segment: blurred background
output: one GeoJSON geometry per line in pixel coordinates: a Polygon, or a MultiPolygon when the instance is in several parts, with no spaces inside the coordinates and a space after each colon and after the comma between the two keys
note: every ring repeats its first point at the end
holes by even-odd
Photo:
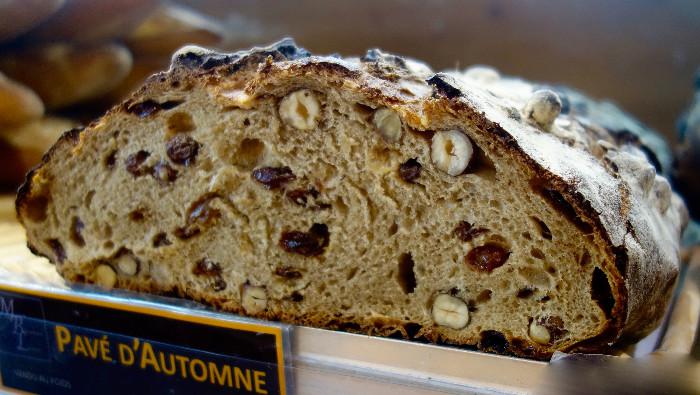
{"type": "Polygon", "coordinates": [[[0,2],[0,175],[4,190],[14,189],[27,167],[33,165],[61,131],[90,121],[138,86],[150,73],[167,68],[171,53],[183,44],[193,43],[229,51],[269,43],[288,35],[315,54],[360,55],[373,46],[426,61],[435,69],[462,68],[474,64],[490,64],[505,73],[533,80],[570,85],[597,98],[608,98],[662,134],[674,146],[679,142],[675,123],[693,99],[695,70],[700,66],[700,3],[696,0],[644,0],[628,1],[582,0],[555,1],[545,0],[389,0],[321,1],[190,0],[172,1],[143,0],[6,0],[0,2]]]}

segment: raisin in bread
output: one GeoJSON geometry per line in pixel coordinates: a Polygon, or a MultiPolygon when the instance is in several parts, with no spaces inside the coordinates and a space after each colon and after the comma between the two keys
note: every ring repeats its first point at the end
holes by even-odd
{"type": "Polygon", "coordinates": [[[176,53],[169,71],[152,76],[138,92],[85,129],[66,132],[22,185],[17,200],[18,215],[27,230],[30,249],[49,258],[67,280],[149,292],[175,294],[248,316],[319,327],[477,346],[483,350],[543,359],[557,350],[605,351],[615,341],[638,338],[656,326],[664,312],[678,274],[678,238],[686,216],[683,204],[646,158],[638,139],[614,134],[570,110],[562,112],[562,98],[551,90],[537,90],[524,81],[502,77],[488,67],[436,74],[423,64],[373,50],[360,59],[312,56],[287,40],[270,47],[225,55],[190,46],[176,53]]]}

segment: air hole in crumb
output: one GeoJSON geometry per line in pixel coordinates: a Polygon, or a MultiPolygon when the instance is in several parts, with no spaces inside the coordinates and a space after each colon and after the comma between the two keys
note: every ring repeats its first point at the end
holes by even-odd
{"type": "Polygon", "coordinates": [[[480,339],[478,344],[478,348],[483,351],[490,352],[494,352],[499,354],[503,354],[509,350],[509,343],[503,333],[493,330],[487,330],[480,333],[480,339]]]}
{"type": "Polygon", "coordinates": [[[526,284],[529,284],[531,287],[543,289],[547,289],[551,288],[551,277],[543,270],[539,268],[535,267],[531,267],[522,267],[518,268],[518,275],[524,279],[526,284]]]}
{"type": "Polygon", "coordinates": [[[258,163],[265,149],[265,144],[260,140],[252,138],[244,138],[241,142],[237,150],[232,159],[232,164],[242,167],[247,170],[253,169],[258,163]]]}
{"type": "Polygon", "coordinates": [[[497,172],[493,162],[478,145],[472,144],[474,151],[473,157],[464,173],[472,173],[488,180],[495,180],[497,172]]]}
{"type": "Polygon", "coordinates": [[[171,245],[172,243],[168,238],[166,233],[164,232],[160,232],[153,237],[152,243],[153,247],[157,248],[158,247],[171,245]]]}
{"type": "Polygon", "coordinates": [[[531,240],[532,239],[530,233],[528,232],[524,232],[520,235],[527,240],[531,240]]]}
{"type": "Polygon", "coordinates": [[[490,300],[492,295],[492,291],[488,289],[486,289],[479,293],[479,294],[476,299],[477,304],[478,303],[484,303],[490,300]]]}
{"type": "Polygon", "coordinates": [[[90,208],[91,204],[96,192],[94,190],[91,190],[85,195],[84,199],[84,203],[87,208],[90,208]]]}
{"type": "Polygon", "coordinates": [[[388,235],[391,236],[395,235],[398,231],[398,224],[395,222],[393,222],[388,231],[388,235]]]}
{"type": "Polygon", "coordinates": [[[408,89],[404,88],[400,88],[399,91],[403,94],[408,96],[413,97],[415,96],[413,92],[412,92],[408,89]]]}
{"type": "Polygon", "coordinates": [[[374,113],[374,109],[372,107],[365,105],[361,103],[355,103],[353,107],[354,107],[355,111],[361,115],[362,117],[367,118],[373,114],[374,113]]]}
{"type": "Polygon", "coordinates": [[[290,296],[290,299],[294,302],[299,302],[303,301],[304,297],[302,294],[297,291],[293,291],[290,296]]]}
{"type": "Polygon", "coordinates": [[[50,239],[46,241],[46,242],[51,249],[54,255],[55,261],[53,262],[59,263],[63,263],[67,258],[65,250],[61,242],[57,239],[50,239]]]}
{"type": "Polygon", "coordinates": [[[175,112],[168,118],[166,123],[168,136],[169,137],[179,133],[189,132],[195,129],[195,125],[193,120],[190,114],[183,112],[175,112]]]}
{"type": "Polygon", "coordinates": [[[510,250],[510,246],[507,239],[504,237],[500,235],[496,234],[492,234],[487,237],[487,244],[494,244],[499,246],[507,250],[510,250]]]}
{"type": "Polygon", "coordinates": [[[85,241],[82,235],[82,232],[84,228],[84,224],[79,217],[73,217],[70,229],[70,238],[73,243],[78,246],[81,247],[85,246],[85,241]]]}
{"type": "Polygon", "coordinates": [[[249,119],[247,118],[245,118],[243,122],[243,125],[247,127],[248,125],[249,127],[251,123],[249,119]]]}
{"type": "Polygon", "coordinates": [[[548,273],[553,274],[555,274],[557,271],[555,267],[551,265],[546,265],[545,269],[548,273]]]}
{"type": "Polygon", "coordinates": [[[343,198],[337,197],[334,203],[334,208],[339,214],[339,216],[343,217],[347,215],[349,208],[342,199],[343,198]]]}
{"type": "Polygon", "coordinates": [[[545,259],[545,255],[544,254],[540,249],[536,248],[532,247],[534,248],[531,248],[530,253],[533,257],[538,259],[543,260],[545,259]]]}
{"type": "Polygon", "coordinates": [[[37,196],[33,196],[26,200],[26,208],[27,218],[34,222],[41,222],[45,220],[47,216],[47,212],[49,201],[48,197],[44,195],[39,195],[37,196]]]}
{"type": "Polygon", "coordinates": [[[606,317],[610,318],[615,302],[607,276],[600,268],[596,267],[593,272],[591,283],[591,296],[593,300],[595,300],[606,315],[606,317]]]}
{"type": "Polygon", "coordinates": [[[531,186],[534,191],[543,197],[551,207],[563,214],[566,218],[580,230],[587,235],[593,234],[593,227],[589,222],[589,220],[583,218],[578,215],[577,211],[571,203],[557,190],[549,188],[547,182],[540,180],[531,180],[531,186]]]}
{"type": "Polygon", "coordinates": [[[520,289],[516,295],[519,298],[526,299],[530,297],[534,294],[534,289],[530,287],[526,287],[521,289],[520,289]]]}
{"type": "Polygon", "coordinates": [[[111,241],[106,241],[103,245],[104,248],[108,250],[110,250],[114,248],[114,243],[111,241]]]}
{"type": "Polygon", "coordinates": [[[584,251],[579,260],[579,262],[580,266],[585,267],[589,265],[591,261],[591,257],[589,252],[588,251],[584,251]]]}
{"type": "Polygon", "coordinates": [[[530,217],[535,224],[539,233],[543,238],[548,240],[552,240],[552,234],[550,230],[547,225],[543,221],[538,218],[533,216],[534,217],[530,217]]]}
{"type": "Polygon", "coordinates": [[[358,269],[355,267],[352,268],[351,267],[346,276],[346,281],[350,281],[351,280],[356,276],[358,269]]]}
{"type": "Polygon", "coordinates": [[[404,323],[403,327],[409,339],[410,338],[415,338],[422,329],[422,327],[420,324],[412,323],[404,323]]]}
{"type": "Polygon", "coordinates": [[[118,151],[117,150],[113,150],[103,160],[104,166],[111,170],[112,169],[113,169],[116,163],[116,156],[118,151]]]}
{"type": "Polygon", "coordinates": [[[404,293],[408,294],[413,292],[417,284],[414,271],[414,262],[410,253],[404,253],[399,257],[398,272],[397,280],[400,286],[404,293]]]}
{"type": "Polygon", "coordinates": [[[390,157],[391,151],[387,148],[375,146],[369,151],[368,158],[370,169],[381,169],[384,165],[390,161],[390,157]]]}
{"type": "Polygon", "coordinates": [[[134,222],[141,222],[145,219],[146,215],[146,210],[144,209],[139,208],[132,211],[128,214],[129,219],[134,222]]]}

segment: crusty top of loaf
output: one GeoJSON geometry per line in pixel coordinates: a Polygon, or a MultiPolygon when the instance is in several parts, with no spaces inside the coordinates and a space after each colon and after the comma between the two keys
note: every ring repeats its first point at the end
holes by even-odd
{"type": "MultiPolygon", "coordinates": [[[[257,69],[256,78],[246,83],[245,92],[253,96],[264,89],[269,80],[277,76],[290,77],[312,73],[332,85],[359,91],[395,108],[406,122],[419,129],[431,129],[431,117],[436,111],[466,118],[490,134],[517,159],[527,164],[540,178],[543,188],[557,191],[565,215],[574,215],[596,225],[590,230],[600,234],[615,255],[615,265],[624,281],[614,284],[623,300],[606,336],[596,341],[613,342],[624,332],[632,338],[647,332],[657,324],[665,309],[669,292],[661,285],[672,284],[677,275],[680,232],[688,220],[685,206],[664,177],[658,174],[647,156],[651,151],[644,143],[656,141],[654,135],[637,136],[634,129],[647,130],[620,111],[599,111],[602,105],[566,88],[554,88],[563,109],[550,126],[545,127],[535,122],[526,109],[532,102],[533,95],[542,85],[503,76],[493,69],[480,66],[464,70],[436,73],[423,63],[374,50],[359,58],[342,58],[338,56],[313,56],[288,39],[267,47],[226,54],[191,46],[181,49],[174,55],[170,70],[165,74],[155,75],[133,98],[144,96],[155,82],[166,77],[203,78],[214,75],[233,76],[241,70],[257,69]],[[617,129],[615,125],[637,125],[625,131],[617,129]]],[[[58,145],[79,143],[78,130],[64,135],[44,158],[46,164],[58,145]]],[[[25,195],[30,194],[32,180],[43,164],[27,176],[27,182],[19,189],[17,205],[19,210],[25,195]]],[[[658,162],[667,162],[663,154],[658,162]]]]}

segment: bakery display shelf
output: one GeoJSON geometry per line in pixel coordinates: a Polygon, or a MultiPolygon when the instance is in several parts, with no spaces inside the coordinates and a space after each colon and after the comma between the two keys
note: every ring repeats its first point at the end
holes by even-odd
{"type": "MultiPolygon", "coordinates": [[[[482,353],[477,351],[304,327],[265,322],[207,310],[196,304],[172,299],[168,300],[120,291],[108,294],[90,287],[70,288],[61,279],[47,260],[35,257],[26,248],[23,230],[18,223],[0,223],[0,288],[25,291],[30,294],[53,295],[59,298],[75,298],[92,303],[109,303],[121,305],[129,309],[143,308],[196,317],[206,317],[223,322],[257,325],[263,328],[281,328],[284,342],[282,349],[285,367],[281,370],[286,384],[280,393],[327,394],[383,393],[387,391],[398,391],[403,394],[451,393],[531,393],[547,373],[548,363],[482,353]]],[[[649,353],[659,342],[659,329],[637,346],[635,355],[649,353]]]]}

